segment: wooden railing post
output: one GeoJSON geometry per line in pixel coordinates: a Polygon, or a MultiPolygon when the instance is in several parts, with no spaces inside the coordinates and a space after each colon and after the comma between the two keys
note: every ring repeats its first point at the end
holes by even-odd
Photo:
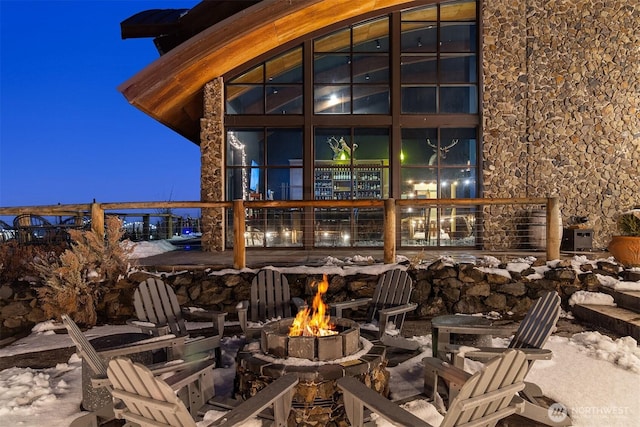
{"type": "Polygon", "coordinates": [[[142,216],[143,223],[142,226],[142,239],[145,241],[149,241],[151,236],[150,219],[150,214],[146,214],[142,216]]]}
{"type": "Polygon", "coordinates": [[[94,232],[100,236],[104,236],[105,232],[104,223],[104,211],[98,203],[94,201],[91,205],[91,228],[94,232]]]}
{"type": "Polygon", "coordinates": [[[173,236],[173,216],[170,212],[168,216],[167,215],[166,228],[165,232],[166,234],[166,239],[171,239],[173,236]]]}
{"type": "Polygon", "coordinates": [[[560,211],[558,197],[549,197],[547,199],[546,216],[547,214],[546,222],[547,226],[546,231],[546,240],[547,244],[546,251],[547,260],[555,260],[560,258],[561,229],[560,226],[560,211]]]}
{"type": "Polygon", "coordinates": [[[245,210],[243,200],[233,200],[233,221],[234,243],[234,269],[242,269],[246,267],[245,231],[245,210]]]}
{"type": "Polygon", "coordinates": [[[395,199],[390,198],[385,200],[384,205],[384,263],[391,264],[396,262],[396,241],[395,237],[396,223],[396,218],[395,199]]]}

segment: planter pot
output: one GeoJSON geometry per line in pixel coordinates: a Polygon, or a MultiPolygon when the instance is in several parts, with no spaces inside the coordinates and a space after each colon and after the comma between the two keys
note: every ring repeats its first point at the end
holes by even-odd
{"type": "Polygon", "coordinates": [[[617,261],[627,267],[640,267],[640,236],[613,236],[608,246],[609,251],[617,261]]]}

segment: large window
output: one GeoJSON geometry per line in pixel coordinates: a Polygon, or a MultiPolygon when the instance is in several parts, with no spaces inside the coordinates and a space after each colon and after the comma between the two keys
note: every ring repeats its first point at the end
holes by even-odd
{"type": "MultiPolygon", "coordinates": [[[[478,30],[476,1],[464,0],[405,9],[331,29],[324,34],[308,39],[225,77],[227,130],[226,175],[228,199],[319,200],[413,199],[478,197],[479,191],[479,149],[478,30]]],[[[382,244],[382,210],[338,207],[295,210],[250,211],[251,246],[301,245],[304,231],[304,246],[373,246],[382,244]],[[284,233],[294,231],[296,238],[288,239],[284,233]],[[268,236],[281,235],[270,242],[268,236]]],[[[399,230],[401,244],[410,246],[475,244],[475,211],[453,207],[426,209],[402,208],[399,230]]]]}
{"type": "Polygon", "coordinates": [[[355,25],[315,40],[313,44],[314,56],[313,68],[314,72],[314,111],[318,114],[388,114],[390,109],[389,19],[386,17],[355,25]]]}
{"type": "Polygon", "coordinates": [[[226,114],[232,115],[239,114],[271,115],[276,114],[302,114],[303,103],[302,98],[302,48],[296,48],[254,67],[228,82],[226,86],[226,114]]]}
{"type": "Polygon", "coordinates": [[[477,74],[477,31],[475,7],[470,7],[472,2],[456,2],[443,5],[438,5],[406,11],[401,14],[401,56],[402,112],[410,114],[463,113],[474,114],[478,113],[477,74]]]}
{"type": "Polygon", "coordinates": [[[277,200],[302,199],[302,155],[303,149],[302,130],[286,128],[234,129],[230,128],[227,132],[226,162],[227,182],[227,200],[241,199],[246,200],[277,200]]]}

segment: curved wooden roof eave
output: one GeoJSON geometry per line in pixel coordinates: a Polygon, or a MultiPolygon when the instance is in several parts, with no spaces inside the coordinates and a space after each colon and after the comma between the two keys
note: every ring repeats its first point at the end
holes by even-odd
{"type": "Polygon", "coordinates": [[[199,145],[199,122],[202,115],[202,91],[206,83],[247,62],[279,46],[338,22],[369,13],[415,2],[411,0],[310,0],[299,1],[280,0],[265,0],[205,30],[173,49],[120,85],[118,89],[132,105],[195,143],[199,145]]]}

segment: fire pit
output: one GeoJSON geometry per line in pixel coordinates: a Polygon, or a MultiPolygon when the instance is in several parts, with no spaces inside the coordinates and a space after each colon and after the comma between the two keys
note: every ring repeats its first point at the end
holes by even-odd
{"type": "Polygon", "coordinates": [[[336,334],[324,336],[289,336],[289,331],[295,319],[289,318],[271,322],[265,325],[261,332],[261,350],[265,353],[278,358],[294,357],[322,361],[328,361],[345,357],[354,354],[361,348],[359,326],[355,321],[343,318],[331,318],[330,323],[336,327],[336,334]]]}
{"type": "Polygon", "coordinates": [[[300,378],[294,394],[288,425],[314,426],[332,423],[343,424],[347,423],[342,395],[336,384],[336,380],[344,376],[353,376],[387,398],[389,374],[386,368],[386,348],[381,342],[367,340],[361,337],[358,324],[350,319],[324,316],[327,307],[322,301],[322,296],[328,286],[325,280],[319,283],[312,310],[299,313],[297,317],[277,320],[263,326],[260,342],[251,342],[239,351],[237,358],[236,394],[245,399],[250,398],[269,383],[287,373],[294,373],[300,378]]]}

